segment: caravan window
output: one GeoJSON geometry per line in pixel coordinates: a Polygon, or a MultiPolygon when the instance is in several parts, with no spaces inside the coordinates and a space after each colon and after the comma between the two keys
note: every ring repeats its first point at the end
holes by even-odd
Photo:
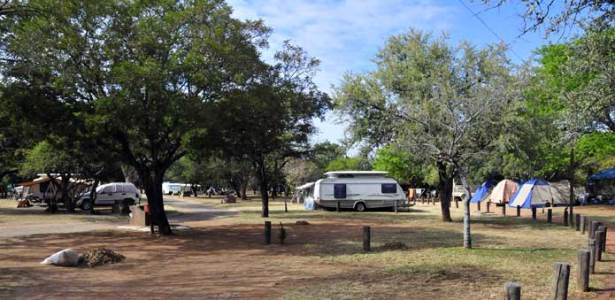
{"type": "Polygon", "coordinates": [[[334,198],[346,198],[346,184],[334,184],[334,198]]]}
{"type": "Polygon", "coordinates": [[[386,183],[381,185],[381,191],[383,194],[392,193],[397,193],[397,184],[391,183],[386,183]]]}

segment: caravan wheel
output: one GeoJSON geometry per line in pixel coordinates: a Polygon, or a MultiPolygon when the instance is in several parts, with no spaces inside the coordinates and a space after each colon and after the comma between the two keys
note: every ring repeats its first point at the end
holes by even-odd
{"type": "Polygon", "coordinates": [[[364,212],[366,209],[366,207],[364,203],[360,202],[355,205],[355,210],[359,212],[364,212]]]}

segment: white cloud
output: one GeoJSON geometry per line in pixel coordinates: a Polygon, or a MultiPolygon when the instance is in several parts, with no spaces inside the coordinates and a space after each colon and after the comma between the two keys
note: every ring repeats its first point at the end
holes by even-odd
{"type": "MultiPolygon", "coordinates": [[[[234,10],[234,16],[241,19],[263,19],[266,25],[272,28],[273,32],[269,40],[271,48],[264,53],[265,59],[271,59],[272,53],[279,49],[284,40],[289,40],[293,43],[302,47],[311,55],[321,60],[320,72],[315,76],[315,81],[322,90],[329,92],[332,85],[337,85],[345,72],[363,72],[372,68],[372,60],[389,36],[406,31],[411,27],[438,32],[447,30],[449,25],[447,20],[454,9],[450,6],[438,4],[434,1],[422,0],[413,1],[405,0],[341,0],[337,1],[317,0],[310,1],[288,0],[227,0],[234,10]]],[[[331,137],[324,131],[315,140],[328,139],[334,141],[340,138],[339,134],[342,130],[332,130],[336,125],[331,120],[327,120],[328,125],[320,127],[328,132],[335,132],[336,137],[331,137]]]]}

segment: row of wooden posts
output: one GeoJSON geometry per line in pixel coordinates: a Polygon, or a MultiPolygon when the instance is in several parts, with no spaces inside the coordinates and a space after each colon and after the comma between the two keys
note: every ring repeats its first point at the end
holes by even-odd
{"type": "MultiPolygon", "coordinates": [[[[567,207],[564,212],[563,225],[573,228],[583,234],[588,233],[588,247],[578,251],[577,287],[581,292],[589,292],[590,274],[595,274],[595,270],[596,262],[603,261],[602,254],[606,252],[607,228],[602,222],[596,221],[592,221],[590,217],[577,214],[568,214],[567,207]]],[[[565,300],[568,296],[568,290],[570,270],[570,264],[559,262],[554,264],[553,291],[554,299],[559,300],[565,300]]],[[[507,282],[505,285],[505,299],[513,300],[517,300],[521,299],[521,284],[514,282],[507,282]]],[[[363,251],[367,252],[371,251],[371,226],[363,226],[363,233],[362,237],[363,245],[363,251]]],[[[271,221],[265,221],[264,234],[265,240],[265,244],[271,244],[271,221]]],[[[547,211],[547,222],[552,224],[552,211],[550,207],[547,211]]],[[[536,207],[532,207],[532,219],[536,221],[536,207]]],[[[520,207],[517,207],[517,216],[520,216],[520,207]]],[[[503,208],[503,215],[505,215],[505,208],[503,208]]]]}
{"type": "MultiPolygon", "coordinates": [[[[582,292],[588,292],[590,289],[590,274],[595,274],[596,262],[603,261],[602,254],[606,252],[607,228],[602,222],[593,221],[588,217],[576,213],[575,217],[570,219],[575,221],[574,227],[576,231],[581,231],[583,234],[588,233],[588,247],[578,250],[577,257],[578,261],[577,276],[577,289],[582,292]]],[[[553,299],[560,300],[565,300],[568,296],[568,289],[570,270],[570,264],[559,262],[554,265],[553,285],[552,287],[553,299]]],[[[505,299],[513,300],[517,300],[521,299],[521,285],[515,282],[507,282],[505,285],[505,299]]],[[[567,225],[573,226],[571,222],[563,222],[567,225]]],[[[548,220],[550,215],[551,210],[548,210],[548,220]]],[[[564,221],[568,220],[565,213],[564,221]]]]}

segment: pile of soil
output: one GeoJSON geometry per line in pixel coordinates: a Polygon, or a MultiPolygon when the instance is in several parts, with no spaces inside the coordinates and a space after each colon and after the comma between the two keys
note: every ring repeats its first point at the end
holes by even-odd
{"type": "Polygon", "coordinates": [[[386,242],[381,248],[385,250],[403,250],[408,249],[407,245],[401,242],[386,242]]]}
{"type": "Polygon", "coordinates": [[[84,252],[82,256],[82,264],[89,267],[94,267],[106,264],[111,264],[121,262],[126,258],[122,255],[117,253],[110,249],[104,248],[93,248],[95,249],[90,249],[84,252]]]}
{"type": "Polygon", "coordinates": [[[310,223],[308,221],[304,220],[299,220],[294,223],[297,225],[309,225],[310,223]]]}

